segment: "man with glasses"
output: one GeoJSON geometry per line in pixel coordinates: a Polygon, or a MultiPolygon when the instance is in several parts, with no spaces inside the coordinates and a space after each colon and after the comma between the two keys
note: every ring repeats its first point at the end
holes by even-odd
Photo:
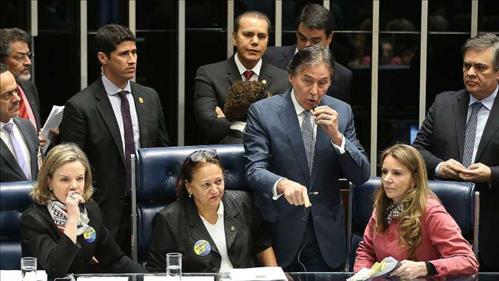
{"type": "MultiPolygon", "coordinates": [[[[296,53],[306,47],[318,44],[324,48],[329,48],[333,38],[333,14],[323,6],[316,4],[308,4],[302,10],[297,20],[297,29],[296,34],[297,40],[296,44],[279,47],[269,47],[263,58],[267,62],[282,69],[287,70],[288,64],[296,53]]],[[[335,61],[334,65],[335,73],[331,85],[326,93],[329,96],[337,98],[346,102],[350,102],[350,96],[352,76],[352,71],[335,61]]]]}
{"type": "Polygon", "coordinates": [[[9,70],[14,76],[18,85],[18,91],[20,100],[19,105],[19,117],[30,120],[34,127],[38,130],[41,128],[40,109],[40,105],[38,91],[35,85],[30,81],[31,75],[30,71],[31,63],[30,40],[30,35],[25,31],[18,28],[4,28],[0,30],[0,62],[6,64],[9,70]]]}
{"type": "Polygon", "coordinates": [[[480,193],[480,228],[479,255],[480,271],[499,271],[499,241],[496,236],[499,231],[499,102],[498,94],[499,68],[499,37],[491,33],[484,33],[467,40],[462,49],[463,61],[463,77],[465,88],[461,90],[444,92],[438,95],[430,109],[413,144],[423,155],[428,171],[428,177],[433,178],[473,182],[480,193]]]}
{"type": "Polygon", "coordinates": [[[36,132],[30,121],[18,117],[19,113],[20,101],[16,80],[5,64],[0,63],[0,139],[0,182],[13,181],[24,181],[36,179],[38,170],[37,152],[38,146],[38,140],[36,132]]]}

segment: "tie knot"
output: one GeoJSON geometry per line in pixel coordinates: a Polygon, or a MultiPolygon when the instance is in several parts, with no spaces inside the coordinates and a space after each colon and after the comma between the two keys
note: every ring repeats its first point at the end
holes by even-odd
{"type": "Polygon", "coordinates": [[[11,134],[13,131],[13,123],[8,123],[3,126],[3,127],[6,132],[7,130],[7,133],[11,134]]]}
{"type": "Polygon", "coordinates": [[[473,111],[477,111],[481,109],[483,105],[484,104],[478,101],[476,103],[475,101],[472,105],[472,109],[473,111]]]}
{"type": "Polygon", "coordinates": [[[312,113],[308,110],[304,110],[303,113],[305,118],[309,118],[311,114],[312,113]]]}
{"type": "Polygon", "coordinates": [[[118,94],[122,99],[125,98],[128,93],[127,91],[121,91],[119,92],[118,93],[118,94]]]}
{"type": "Polygon", "coordinates": [[[250,80],[250,79],[253,75],[253,71],[251,70],[247,70],[243,72],[243,76],[245,77],[246,81],[250,80]]]}

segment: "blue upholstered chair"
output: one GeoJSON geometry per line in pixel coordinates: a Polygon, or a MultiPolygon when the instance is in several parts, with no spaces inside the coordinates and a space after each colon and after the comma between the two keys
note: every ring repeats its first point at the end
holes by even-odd
{"type": "MultiPolygon", "coordinates": [[[[430,188],[439,198],[449,214],[453,217],[461,229],[463,236],[472,244],[475,254],[477,254],[478,248],[479,191],[475,191],[474,184],[465,182],[460,182],[433,180],[428,182],[430,188]]],[[[381,186],[381,182],[380,178],[370,178],[367,182],[361,185],[353,187],[350,198],[350,219],[349,226],[350,246],[349,259],[350,269],[353,269],[353,265],[358,244],[362,241],[365,228],[372,213],[375,191],[381,186]]]]}
{"type": "Polygon", "coordinates": [[[20,266],[19,264],[22,254],[20,240],[20,218],[22,213],[32,202],[29,192],[33,189],[34,182],[26,181],[20,182],[4,182],[0,183],[0,270],[19,270],[20,266]]]}
{"type": "Polygon", "coordinates": [[[175,190],[177,178],[182,164],[188,155],[194,151],[202,149],[215,149],[225,169],[225,183],[226,189],[234,189],[245,190],[244,179],[244,149],[242,145],[213,145],[209,146],[192,146],[157,148],[144,148],[137,151],[134,172],[136,186],[132,196],[132,210],[137,210],[136,217],[133,217],[133,222],[132,229],[134,240],[132,247],[132,255],[135,260],[142,263],[147,259],[153,226],[153,219],[156,213],[158,212],[169,203],[177,199],[175,190]]]}

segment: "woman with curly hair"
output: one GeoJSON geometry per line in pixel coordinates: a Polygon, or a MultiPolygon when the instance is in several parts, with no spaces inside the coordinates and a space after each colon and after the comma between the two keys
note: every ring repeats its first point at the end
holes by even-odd
{"type": "Polygon", "coordinates": [[[407,279],[412,279],[422,276],[470,275],[478,272],[478,262],[469,244],[462,236],[460,228],[454,220],[446,211],[434,193],[428,188],[426,168],[420,153],[414,148],[408,145],[398,144],[385,150],[381,156],[382,174],[381,188],[376,193],[373,213],[365,230],[364,237],[357,250],[354,268],[356,272],[365,267],[370,268],[375,262],[391,256],[402,263],[392,274],[407,279]]]}

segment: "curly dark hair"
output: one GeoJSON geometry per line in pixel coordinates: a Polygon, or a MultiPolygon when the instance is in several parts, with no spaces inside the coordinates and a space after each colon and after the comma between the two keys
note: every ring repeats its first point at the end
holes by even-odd
{"type": "Polygon", "coordinates": [[[245,122],[247,118],[247,114],[249,106],[253,103],[261,99],[268,97],[269,95],[266,90],[265,84],[259,81],[239,81],[234,83],[229,90],[229,93],[224,105],[224,113],[227,119],[231,121],[241,121],[245,122]]]}

